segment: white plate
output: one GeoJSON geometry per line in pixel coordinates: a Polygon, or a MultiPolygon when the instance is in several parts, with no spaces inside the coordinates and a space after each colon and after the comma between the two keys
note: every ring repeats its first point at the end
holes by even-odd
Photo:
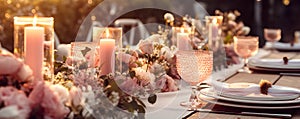
{"type": "Polygon", "coordinates": [[[289,60],[288,64],[286,66],[284,63],[282,59],[261,59],[257,60],[258,59],[254,60],[250,60],[249,65],[250,66],[265,68],[280,69],[290,69],[295,70],[300,69],[300,60],[298,59],[289,60]]]}
{"type": "Polygon", "coordinates": [[[218,101],[217,99],[210,97],[200,94],[199,97],[202,101],[208,102],[214,104],[222,105],[224,106],[237,107],[242,108],[259,109],[289,109],[300,108],[300,104],[291,105],[275,106],[271,105],[273,106],[265,105],[251,105],[247,104],[243,103],[245,104],[234,103],[228,102],[218,101]]]}
{"type": "Polygon", "coordinates": [[[294,50],[300,50],[300,43],[298,43],[294,44],[293,48],[290,43],[285,43],[277,42],[274,44],[274,48],[280,50],[287,50],[285,51],[294,50]]]}
{"type": "Polygon", "coordinates": [[[141,98],[140,97],[141,101],[143,101],[146,106],[146,112],[149,113],[155,112],[160,110],[166,107],[172,103],[176,98],[178,96],[177,94],[181,91],[176,91],[172,92],[168,92],[156,93],[157,97],[156,103],[152,104],[148,102],[148,98],[141,98]]]}
{"type": "Polygon", "coordinates": [[[299,98],[300,95],[298,94],[271,94],[267,95],[261,94],[252,94],[244,96],[231,94],[221,93],[219,93],[220,96],[225,97],[237,99],[248,100],[265,101],[279,101],[294,100],[298,98],[299,98]]]}
{"type": "MultiPolygon", "coordinates": [[[[269,96],[257,97],[258,100],[248,100],[251,99],[256,99],[252,97],[251,96],[246,99],[240,98],[240,99],[235,96],[233,97],[235,98],[228,97],[229,95],[224,96],[220,96],[219,93],[218,93],[214,91],[210,88],[205,89],[201,90],[199,95],[205,95],[205,96],[221,100],[234,102],[243,103],[258,104],[271,105],[288,104],[292,104],[299,103],[300,106],[300,101],[299,94],[287,95],[282,95],[277,98],[281,98],[278,100],[273,100],[278,97],[274,97],[269,96]]],[[[247,98],[246,96],[243,98],[247,98]]]]}

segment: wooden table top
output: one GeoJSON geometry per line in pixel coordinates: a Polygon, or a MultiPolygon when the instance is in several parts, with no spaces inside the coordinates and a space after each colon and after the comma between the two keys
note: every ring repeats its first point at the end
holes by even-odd
{"type": "MultiPolygon", "coordinates": [[[[251,74],[243,73],[236,73],[225,81],[229,83],[242,82],[256,83],[257,84],[259,83],[261,79],[269,80],[271,82],[275,85],[286,86],[300,89],[300,76],[282,76],[278,74],[271,74],[255,73],[251,74]]],[[[268,118],[273,119],[275,118],[265,117],[247,116],[237,115],[223,114],[195,112],[187,119],[200,119],[198,118],[205,119],[270,119],[268,118]]],[[[300,107],[299,109],[281,110],[268,110],[268,112],[273,113],[277,113],[275,112],[282,113],[288,113],[292,114],[292,119],[296,119],[298,118],[300,119],[300,107]]],[[[300,59],[300,55],[295,53],[283,53],[279,52],[281,53],[272,54],[265,57],[263,58],[281,58],[284,56],[300,59]]],[[[236,110],[236,108],[231,107],[227,107],[218,105],[214,105],[213,110],[215,109],[230,110],[236,110]]],[[[241,109],[247,111],[252,110],[250,109],[241,109]]],[[[264,110],[261,111],[264,112],[264,110]]]]}

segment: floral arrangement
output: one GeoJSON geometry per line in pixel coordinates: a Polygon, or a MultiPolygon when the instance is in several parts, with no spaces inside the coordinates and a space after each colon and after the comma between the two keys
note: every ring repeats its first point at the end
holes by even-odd
{"type": "Polygon", "coordinates": [[[250,30],[250,29],[247,25],[246,27],[242,21],[237,22],[239,21],[235,20],[242,14],[240,12],[236,10],[227,12],[221,12],[220,10],[216,10],[215,13],[216,15],[223,16],[222,29],[222,34],[224,37],[224,42],[225,44],[229,44],[233,42],[233,37],[236,36],[244,36],[249,34],[250,30]]]}
{"type": "Polygon", "coordinates": [[[121,90],[111,76],[109,75],[100,76],[96,75],[92,78],[84,77],[90,75],[85,72],[88,67],[81,67],[82,74],[79,74],[83,77],[78,77],[72,73],[74,70],[68,63],[62,62],[55,62],[55,78],[51,81],[40,81],[35,79],[32,75],[32,70],[18,58],[6,51],[0,51],[0,118],[9,119],[15,118],[19,119],[36,118],[54,119],[73,118],[79,119],[83,118],[87,118],[91,119],[96,118],[144,118],[145,106],[138,98],[130,96],[121,90]]]}
{"type": "Polygon", "coordinates": [[[136,89],[148,89],[149,93],[164,92],[168,92],[175,91],[179,90],[179,83],[180,77],[177,72],[176,67],[176,58],[175,54],[176,50],[176,47],[169,47],[160,42],[164,36],[159,34],[155,34],[142,41],[141,39],[138,44],[138,48],[134,50],[128,48],[123,52],[118,55],[122,60],[127,68],[129,73],[125,73],[122,77],[128,77],[124,78],[117,77],[120,79],[127,79],[120,82],[121,88],[123,88],[131,93],[135,93],[136,89]]]}

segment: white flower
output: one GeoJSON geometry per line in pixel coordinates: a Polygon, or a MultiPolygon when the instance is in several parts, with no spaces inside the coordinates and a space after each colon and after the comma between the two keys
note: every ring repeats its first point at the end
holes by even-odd
{"type": "Polygon", "coordinates": [[[135,71],[135,72],[137,79],[140,80],[142,85],[144,86],[150,84],[148,83],[153,83],[155,79],[155,75],[151,73],[149,72],[151,71],[147,71],[140,67],[132,69],[135,71]]]}
{"type": "Polygon", "coordinates": [[[229,20],[235,20],[236,19],[236,15],[232,13],[229,13],[228,16],[229,20]]]}
{"type": "Polygon", "coordinates": [[[162,55],[167,59],[171,59],[174,55],[172,51],[171,51],[169,47],[165,46],[161,49],[161,53],[160,51],[161,55],[162,55]]]}
{"type": "Polygon", "coordinates": [[[18,117],[20,113],[19,109],[18,111],[18,106],[16,105],[10,105],[12,106],[7,106],[0,109],[0,119],[14,119],[18,118],[18,117]]]}
{"type": "Polygon", "coordinates": [[[174,17],[171,13],[167,13],[164,15],[164,19],[168,22],[173,22],[174,21],[174,17]]]}
{"type": "Polygon", "coordinates": [[[159,76],[166,73],[164,67],[161,65],[155,62],[151,67],[150,71],[154,74],[158,75],[159,76]]]}
{"type": "Polygon", "coordinates": [[[65,102],[69,100],[69,93],[67,89],[61,85],[58,84],[52,85],[49,83],[47,84],[50,85],[50,89],[55,93],[53,94],[57,94],[59,97],[61,102],[65,102]]]}
{"type": "Polygon", "coordinates": [[[242,28],[243,34],[245,35],[249,34],[250,30],[250,28],[246,26],[242,28]]]}
{"type": "Polygon", "coordinates": [[[149,40],[140,40],[138,44],[139,49],[144,53],[148,54],[152,54],[153,52],[153,42],[152,42],[149,40]]]}
{"type": "Polygon", "coordinates": [[[118,92],[113,91],[109,97],[109,98],[114,106],[116,106],[119,102],[120,97],[118,92]]]}

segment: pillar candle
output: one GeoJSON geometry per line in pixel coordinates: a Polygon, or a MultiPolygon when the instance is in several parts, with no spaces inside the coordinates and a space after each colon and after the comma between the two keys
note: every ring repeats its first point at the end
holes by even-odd
{"type": "Polygon", "coordinates": [[[101,73],[99,74],[104,75],[111,73],[113,73],[115,66],[115,39],[100,39],[100,47],[99,56],[101,69],[101,73]]]}
{"type": "Polygon", "coordinates": [[[190,43],[190,39],[188,35],[190,34],[186,33],[177,33],[177,44],[178,50],[191,50],[192,48],[190,43]]]}
{"type": "Polygon", "coordinates": [[[24,45],[25,59],[24,57],[25,64],[26,64],[31,68],[33,72],[33,76],[38,80],[42,80],[43,78],[43,67],[44,41],[44,28],[42,27],[33,26],[31,27],[25,27],[24,30],[24,35],[25,41],[24,45]]]}

